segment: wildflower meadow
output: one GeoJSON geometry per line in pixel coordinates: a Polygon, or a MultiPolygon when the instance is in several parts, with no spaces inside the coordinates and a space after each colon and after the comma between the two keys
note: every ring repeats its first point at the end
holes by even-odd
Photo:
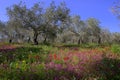
{"type": "Polygon", "coordinates": [[[0,46],[0,78],[3,80],[95,80],[119,80],[120,76],[120,55],[119,53],[115,53],[113,49],[114,47],[115,46],[101,47],[101,46],[94,48],[89,48],[77,47],[67,48],[69,47],[60,48],[52,46],[40,45],[41,46],[29,45],[23,45],[25,46],[18,44],[6,44],[0,46]]]}

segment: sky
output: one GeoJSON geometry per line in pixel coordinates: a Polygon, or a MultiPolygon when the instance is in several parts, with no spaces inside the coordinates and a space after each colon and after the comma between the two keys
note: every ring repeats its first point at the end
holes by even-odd
{"type": "Polygon", "coordinates": [[[108,29],[112,32],[120,32],[120,20],[118,20],[116,16],[111,12],[111,7],[112,7],[115,0],[0,0],[0,20],[5,21],[9,20],[8,19],[7,12],[6,14],[6,9],[7,7],[11,7],[13,4],[17,4],[21,1],[22,1],[29,7],[33,6],[34,3],[38,2],[42,2],[44,7],[48,6],[49,6],[49,5],[51,1],[55,1],[56,5],[60,4],[59,3],[64,1],[69,9],[70,9],[70,14],[73,15],[80,15],[81,19],[84,20],[89,19],[87,18],[93,17],[97,19],[102,23],[100,24],[103,28],[108,29]]]}

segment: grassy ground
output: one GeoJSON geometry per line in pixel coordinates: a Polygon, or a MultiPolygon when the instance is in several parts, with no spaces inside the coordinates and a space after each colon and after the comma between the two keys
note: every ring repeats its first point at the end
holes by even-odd
{"type": "Polygon", "coordinates": [[[120,47],[119,45],[115,45],[109,46],[92,44],[80,45],[57,45],[53,46],[39,45],[21,44],[2,44],[1,42],[0,47],[0,80],[119,80],[120,78],[120,47]]]}

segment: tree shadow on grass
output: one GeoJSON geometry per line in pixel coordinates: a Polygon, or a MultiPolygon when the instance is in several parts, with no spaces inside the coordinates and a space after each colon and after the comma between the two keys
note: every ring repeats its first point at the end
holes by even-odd
{"type": "Polygon", "coordinates": [[[97,74],[101,76],[100,79],[101,80],[120,80],[120,59],[117,59],[113,58],[115,59],[111,58],[105,57],[101,60],[101,62],[94,65],[94,68],[96,72],[95,76],[97,74]]]}
{"type": "Polygon", "coordinates": [[[48,53],[50,52],[46,51],[43,49],[39,47],[20,47],[13,50],[9,50],[7,49],[5,50],[0,52],[0,63],[4,62],[5,61],[11,62],[17,60],[23,60],[28,59],[29,55],[32,54],[39,54],[40,55],[41,54],[48,53]]]}

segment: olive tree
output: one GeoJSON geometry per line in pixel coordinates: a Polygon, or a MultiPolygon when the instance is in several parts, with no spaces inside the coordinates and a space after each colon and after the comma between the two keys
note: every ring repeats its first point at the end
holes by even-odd
{"type": "Polygon", "coordinates": [[[0,38],[1,40],[4,36],[5,38],[4,29],[6,26],[6,24],[4,22],[0,21],[0,38]]]}
{"type": "Polygon", "coordinates": [[[88,18],[86,22],[88,29],[88,31],[92,40],[92,42],[96,42],[97,40],[97,43],[101,44],[99,43],[101,43],[101,39],[100,35],[101,31],[100,24],[99,20],[98,20],[94,18],[88,18]]]}
{"type": "Polygon", "coordinates": [[[56,33],[57,31],[62,29],[63,27],[64,26],[60,27],[62,23],[63,24],[64,24],[68,21],[66,20],[67,18],[69,13],[69,9],[62,3],[56,7],[54,4],[54,2],[52,2],[49,7],[45,9],[38,3],[34,4],[34,6],[30,8],[27,8],[27,6],[22,4],[21,3],[17,5],[13,5],[12,7],[7,8],[7,12],[9,17],[9,21],[12,21],[10,20],[14,21],[19,22],[23,28],[28,29],[26,30],[32,29],[34,35],[33,38],[34,44],[38,44],[38,40],[37,39],[39,35],[39,34],[43,34],[44,38],[45,38],[44,41],[45,42],[47,41],[45,40],[49,37],[50,39],[50,37],[54,38],[56,35],[56,33]]]}
{"type": "Polygon", "coordinates": [[[112,13],[116,15],[119,20],[120,18],[120,0],[116,0],[113,5],[111,9],[112,13]]]}
{"type": "Polygon", "coordinates": [[[71,17],[70,30],[71,31],[76,35],[77,38],[78,36],[78,44],[80,44],[84,42],[85,42],[85,38],[87,38],[84,36],[88,36],[85,34],[87,34],[86,29],[87,29],[85,24],[84,21],[83,21],[79,18],[81,17],[77,15],[72,17],[71,17]]]}
{"type": "Polygon", "coordinates": [[[101,29],[101,34],[100,32],[101,39],[101,43],[111,43],[112,41],[112,36],[111,32],[107,29],[101,29]]]}
{"type": "Polygon", "coordinates": [[[11,7],[7,8],[7,12],[9,17],[9,21],[15,21],[20,23],[23,28],[24,26],[24,28],[29,30],[30,29],[34,30],[33,31],[34,36],[33,37],[34,44],[38,44],[37,38],[38,36],[42,31],[42,27],[44,27],[46,25],[44,20],[43,17],[43,8],[37,3],[35,4],[34,5],[34,6],[30,8],[27,8],[26,5],[21,4],[15,5],[14,5],[11,7]]]}

